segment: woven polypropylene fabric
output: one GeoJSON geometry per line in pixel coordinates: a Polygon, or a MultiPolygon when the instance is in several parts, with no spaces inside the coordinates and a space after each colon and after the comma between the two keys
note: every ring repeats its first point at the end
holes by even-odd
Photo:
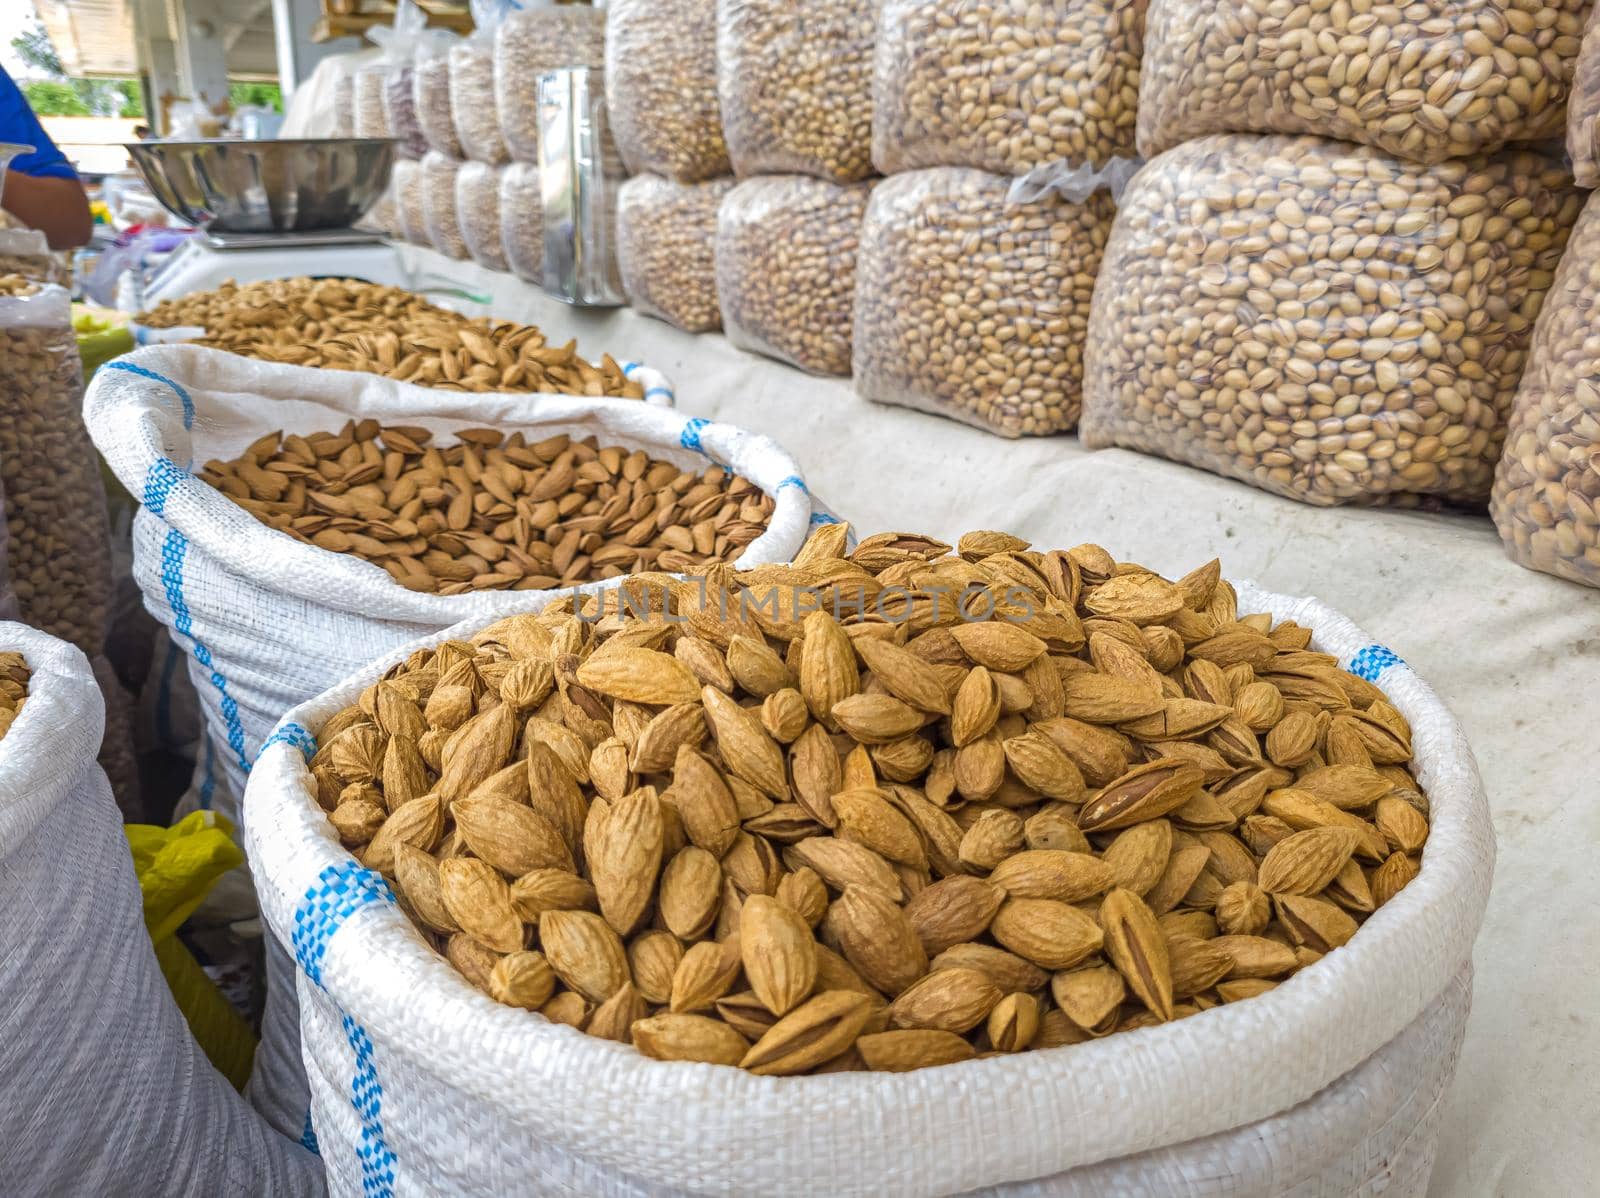
{"type": "Polygon", "coordinates": [[[541,605],[550,595],[509,591],[446,596],[410,592],[368,562],[308,546],[266,526],[191,474],[198,462],[232,456],[263,434],[285,428],[336,429],[353,417],[416,424],[440,433],[468,425],[513,428],[540,438],[564,432],[643,449],[690,470],[720,464],[749,478],[776,500],[768,532],[749,544],[739,562],[747,566],[792,559],[818,514],[796,462],[768,438],[677,414],[666,378],[634,363],[623,364],[628,376],[646,385],[647,402],[537,395],[473,395],[426,389],[356,372],[333,372],[260,362],[197,346],[148,346],[96,375],[84,402],[91,434],[123,484],[144,503],[134,523],[134,572],[148,606],[182,649],[222,766],[217,806],[229,814],[260,744],[281,714],[397,644],[462,620],[541,605]]]}
{"type": "MultiPolygon", "coordinates": [[[[1121,1187],[1121,1158],[1163,1150],[1160,1161],[1129,1161],[1128,1179],[1157,1178],[1164,1193],[1342,1193],[1425,1181],[1432,1149],[1431,1117],[1451,1071],[1464,992],[1441,1024],[1424,1019],[1432,1074],[1390,1045],[1463,980],[1492,873],[1493,837],[1476,765],[1458,724],[1430,689],[1397,659],[1376,672],[1376,682],[1411,722],[1419,780],[1431,798],[1432,828],[1418,879],[1371,917],[1350,943],[1263,996],[1167,1025],[1080,1045],[903,1074],[764,1079],[720,1066],[652,1063],[631,1050],[497,1005],[469,986],[387,902],[367,902],[320,935],[316,986],[301,971],[302,1029],[317,1136],[335,1193],[362,1193],[361,1152],[373,1129],[351,1098],[358,1071],[382,1086],[377,1113],[395,1194],[454,1193],[933,1194],[1049,1178],[1052,1191],[1071,1192],[1071,1170],[1099,1164],[1102,1188],[1121,1187]],[[354,1019],[371,1046],[359,1068],[342,1027],[354,1019]],[[1404,1152],[1375,1159],[1361,1143],[1369,1136],[1404,1152]]],[[[310,795],[303,754],[285,743],[262,754],[251,779],[243,818],[263,912],[273,936],[285,947],[324,870],[353,863],[310,795]]],[[[1371,637],[1318,601],[1277,596],[1240,583],[1240,606],[1314,628],[1314,645],[1348,662],[1381,660],[1371,637]]],[[[357,696],[364,682],[417,646],[406,646],[286,718],[311,731],[357,696]]]]}
{"type": "Polygon", "coordinates": [[[19,624],[0,624],[0,647],[21,651],[32,669],[27,703],[0,743],[0,899],[7,927],[0,948],[0,1076],[5,1079],[0,1119],[0,1188],[9,1196],[156,1193],[179,1196],[318,1195],[324,1189],[316,1159],[272,1131],[208,1063],[171,998],[144,927],[140,894],[119,814],[95,757],[102,735],[102,702],[87,661],[77,649],[19,624]]]}
{"type": "MultiPolygon", "coordinates": [[[[816,521],[834,518],[814,503],[796,462],[771,439],[676,412],[665,378],[631,362],[622,368],[646,387],[648,402],[541,395],[473,394],[424,389],[362,373],[319,370],[259,362],[199,346],[147,346],[97,374],[86,396],[85,415],[91,434],[123,484],[143,501],[133,523],[134,574],[147,607],[183,653],[204,722],[206,763],[200,801],[237,821],[239,795],[262,744],[287,709],[320,693],[401,644],[468,619],[533,609],[570,592],[491,592],[446,597],[407,591],[378,567],[350,556],[319,550],[270,528],[191,474],[197,463],[234,456],[261,436],[280,429],[337,429],[353,418],[421,426],[440,434],[463,426],[512,428],[537,439],[565,433],[644,450],[688,470],[719,464],[753,481],[776,501],[768,531],[747,546],[739,561],[744,567],[791,560],[816,521]]],[[[274,1031],[292,1031],[297,1021],[292,990],[273,985],[268,996],[268,1033],[248,1092],[281,1132],[300,1134],[306,1086],[293,1045],[273,1042],[274,1031]]]]}

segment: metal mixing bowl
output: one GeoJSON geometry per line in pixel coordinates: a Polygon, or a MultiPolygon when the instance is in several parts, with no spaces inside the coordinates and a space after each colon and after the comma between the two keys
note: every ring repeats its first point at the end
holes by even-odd
{"type": "Polygon", "coordinates": [[[397,143],[382,139],[329,138],[323,139],[156,141],[131,142],[126,147],[156,198],[177,217],[216,232],[255,233],[303,231],[349,227],[375,203],[387,185],[397,143]]]}

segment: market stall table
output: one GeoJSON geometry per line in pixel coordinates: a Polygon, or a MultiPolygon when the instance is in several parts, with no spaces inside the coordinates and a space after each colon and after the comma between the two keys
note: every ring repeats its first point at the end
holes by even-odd
{"type": "Polygon", "coordinates": [[[1588,917],[1591,846],[1600,840],[1600,809],[1590,767],[1600,708],[1591,696],[1600,666],[1600,593],[1525,570],[1507,560],[1488,517],[1305,506],[1185,467],[1120,451],[1088,454],[1072,436],[1006,441],[939,418],[864,402],[844,380],[817,378],[735,349],[719,335],[692,336],[628,310],[571,309],[516,279],[405,246],[407,268],[433,279],[447,278],[484,301],[475,310],[573,332],[582,351],[616,346],[674,379],[682,411],[769,433],[799,459],[817,496],[865,532],[904,528],[952,539],[968,528],[1001,528],[1054,548],[1097,540],[1123,558],[1178,572],[1213,554],[1227,572],[1284,593],[1316,594],[1374,633],[1432,684],[1461,719],[1480,762],[1499,838],[1496,880],[1477,950],[1474,1006],[1455,1082],[1448,1093],[1431,1193],[1559,1195],[1585,1191],[1600,1162],[1589,1118],[1600,1106],[1600,1084],[1589,1064],[1600,1033],[1587,1013],[1600,1008],[1600,925],[1588,917]]]}

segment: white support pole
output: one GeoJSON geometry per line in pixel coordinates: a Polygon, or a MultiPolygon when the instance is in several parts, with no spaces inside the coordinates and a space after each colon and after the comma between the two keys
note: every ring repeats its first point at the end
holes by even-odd
{"type": "Polygon", "coordinates": [[[171,0],[173,26],[177,35],[178,67],[186,93],[191,100],[202,102],[215,114],[222,115],[229,97],[224,36],[224,11],[220,0],[171,0]]]}
{"type": "Polygon", "coordinates": [[[356,39],[342,39],[332,42],[316,43],[311,40],[311,32],[322,11],[319,0],[271,0],[271,6],[278,66],[279,85],[286,103],[298,85],[305,82],[325,57],[357,48],[356,39]]]}
{"type": "Polygon", "coordinates": [[[169,15],[164,0],[139,0],[131,8],[138,59],[142,70],[148,79],[150,108],[145,119],[157,136],[164,136],[168,131],[165,116],[166,105],[185,94],[184,87],[178,68],[177,47],[170,30],[169,15]]]}

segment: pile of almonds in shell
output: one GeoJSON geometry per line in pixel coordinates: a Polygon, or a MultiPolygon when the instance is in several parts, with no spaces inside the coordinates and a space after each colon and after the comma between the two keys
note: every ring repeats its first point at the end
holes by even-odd
{"type": "Polygon", "coordinates": [[[793,563],[741,572],[715,565],[701,581],[641,574],[610,595],[499,620],[468,639],[417,651],[326,723],[311,765],[317,799],[348,849],[386,878],[422,935],[488,996],[665,1060],[716,1062],[763,1074],[918,1069],[987,1055],[1066,1045],[1185,1017],[1260,994],[1339,947],[1419,872],[1429,807],[1410,770],[1410,729],[1380,691],[1309,647],[1309,629],[1241,612],[1215,560],[1172,582],[1093,545],[1042,553],[1004,532],[971,532],[952,549],[927,536],[886,532],[848,551],[845,526],[819,528],[793,563]]]}
{"type": "Polygon", "coordinates": [[[560,435],[529,443],[522,434],[489,429],[458,429],[455,444],[435,446],[429,429],[412,426],[383,426],[371,419],[347,423],[338,433],[267,434],[234,460],[206,462],[200,477],[269,526],[315,547],[356,556],[381,567],[408,590],[448,595],[487,590],[529,590],[565,587],[651,569],[682,573],[736,557],[767,529],[775,501],[749,480],[713,464],[697,474],[631,449],[560,435]]]}
{"type": "Polygon", "coordinates": [[[27,698],[31,671],[22,654],[15,651],[0,652],[0,739],[4,736],[14,721],[21,713],[27,698]]]}

